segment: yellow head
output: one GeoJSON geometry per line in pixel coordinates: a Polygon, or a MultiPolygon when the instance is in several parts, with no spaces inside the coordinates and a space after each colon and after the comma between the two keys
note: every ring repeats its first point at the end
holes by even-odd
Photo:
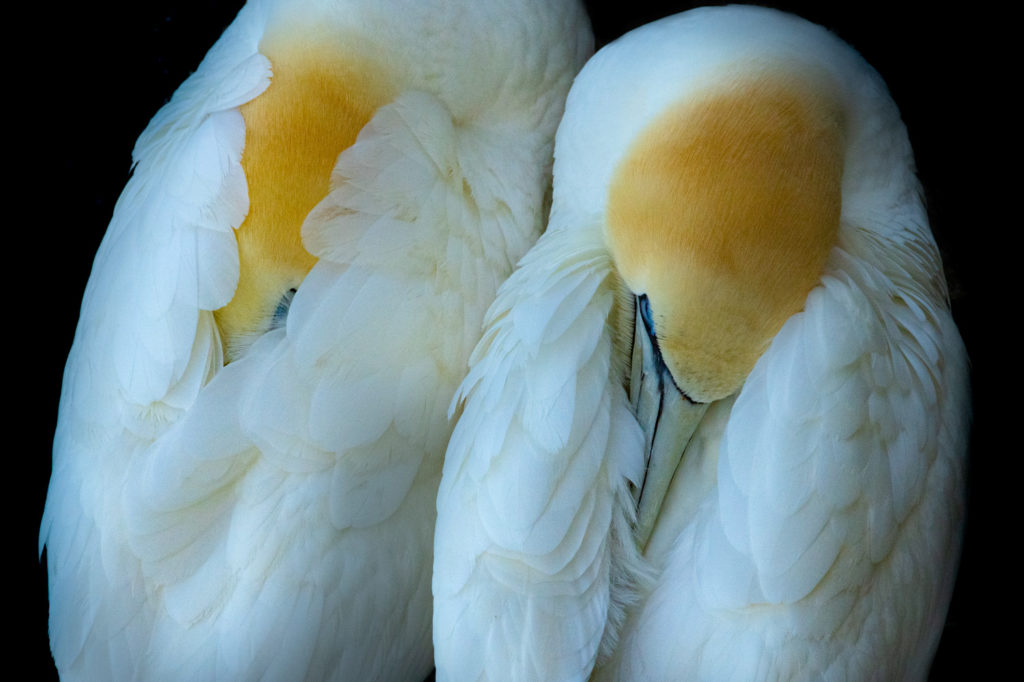
{"type": "Polygon", "coordinates": [[[683,100],[662,111],[636,136],[612,173],[606,215],[606,239],[618,272],[631,293],[648,295],[657,342],[677,386],[693,401],[710,402],[735,392],[787,318],[801,309],[810,289],[819,281],[830,249],[836,242],[840,217],[845,123],[837,101],[810,73],[766,71],[737,78],[710,78],[715,85],[695,89],[683,100]]]}
{"type": "Polygon", "coordinates": [[[225,344],[227,362],[235,359],[274,323],[279,306],[288,303],[292,291],[298,287],[317,260],[302,246],[301,227],[308,213],[328,192],[332,169],[340,153],[353,144],[358,133],[379,106],[393,96],[387,85],[394,82],[384,71],[357,54],[340,49],[341,39],[330,40],[307,26],[267,33],[259,47],[272,63],[272,80],[266,91],[240,108],[247,128],[242,161],[250,198],[250,211],[237,232],[240,263],[239,283],[232,301],[214,313],[225,344]]]}

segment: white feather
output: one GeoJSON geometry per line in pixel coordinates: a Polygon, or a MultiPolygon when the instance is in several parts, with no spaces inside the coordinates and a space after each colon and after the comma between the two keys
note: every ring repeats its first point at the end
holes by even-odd
{"type": "Polygon", "coordinates": [[[446,413],[497,287],[539,233],[554,130],[571,79],[587,54],[591,40],[581,8],[574,2],[472,2],[255,0],[244,8],[200,66],[152,121],[136,146],[134,175],[124,191],[94,265],[64,383],[50,490],[40,538],[47,548],[51,609],[51,643],[58,668],[66,679],[422,679],[432,667],[430,571],[436,487],[451,426],[446,413]],[[260,96],[278,72],[260,49],[312,24],[344,60],[387,67],[368,76],[392,94],[334,165],[330,191],[302,227],[305,246],[319,260],[295,293],[285,324],[260,336],[226,367],[214,310],[231,301],[241,267],[234,233],[249,211],[248,183],[241,163],[247,136],[240,107],[260,96]]]}
{"type": "Polygon", "coordinates": [[[550,227],[500,292],[462,388],[463,412],[449,447],[439,496],[435,559],[435,641],[440,679],[804,680],[923,679],[936,645],[954,577],[962,516],[966,420],[966,358],[948,310],[938,253],[929,231],[905,130],[880,78],[856,53],[819,27],[762,7],[729,7],[694,10],[643,27],[600,51],[576,78],[557,137],[550,227]],[[770,72],[804,79],[840,108],[845,132],[839,233],[818,283],[773,339],[735,394],[709,407],[677,470],[644,556],[655,576],[648,582],[644,562],[630,556],[632,511],[621,492],[642,473],[642,436],[626,407],[623,369],[630,355],[611,343],[613,318],[633,317],[610,297],[618,276],[607,239],[610,186],[622,160],[665,109],[741,79],[770,72]],[[609,594],[625,582],[635,591],[619,640],[609,594]],[[604,621],[605,644],[619,642],[610,659],[598,664],[596,619],[604,621]]]}
{"type": "Polygon", "coordinates": [[[464,410],[446,456],[435,538],[435,655],[439,679],[580,679],[596,661],[614,596],[610,587],[612,515],[623,500],[622,473],[636,474],[642,439],[620,392],[609,391],[611,340],[605,329],[613,295],[607,283],[608,263],[570,231],[549,231],[502,289],[488,316],[490,323],[462,389],[464,410]],[[565,266],[549,271],[540,269],[570,253],[575,255],[565,266]],[[465,656],[469,646],[482,646],[481,655],[465,656]]]}

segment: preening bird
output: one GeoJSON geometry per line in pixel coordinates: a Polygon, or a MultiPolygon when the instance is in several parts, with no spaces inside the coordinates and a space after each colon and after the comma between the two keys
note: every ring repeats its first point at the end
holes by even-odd
{"type": "Polygon", "coordinates": [[[446,412],[498,286],[543,227],[554,133],[570,82],[593,48],[588,22],[576,1],[524,0],[269,0],[250,2],[137,141],[134,169],[95,260],[64,378],[50,486],[41,531],[49,572],[51,647],[65,679],[420,680],[432,669],[430,576],[436,489],[451,425],[446,412]]]}
{"type": "Polygon", "coordinates": [[[959,554],[969,407],[966,353],[950,314],[940,258],[928,225],[905,128],[880,76],[852,49],[821,27],[771,9],[734,6],[689,11],[640,28],[599,51],[576,78],[556,137],[553,202],[548,229],[500,290],[458,396],[463,410],[448,448],[438,500],[434,579],[434,638],[439,679],[798,680],[923,680],[941,632],[959,554]]]}

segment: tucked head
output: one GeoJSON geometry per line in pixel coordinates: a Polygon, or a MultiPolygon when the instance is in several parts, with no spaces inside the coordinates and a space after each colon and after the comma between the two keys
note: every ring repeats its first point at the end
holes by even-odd
{"type": "MultiPolygon", "coordinates": [[[[370,0],[295,0],[261,5],[265,26],[257,48],[270,62],[271,76],[267,90],[239,107],[246,128],[242,159],[249,204],[248,214],[237,232],[240,272],[233,299],[214,313],[229,362],[240,358],[259,336],[284,324],[290,303],[319,256],[309,251],[301,233],[305,219],[340,179],[331,176],[340,154],[352,144],[376,111],[410,89],[436,96],[457,124],[502,133],[494,138],[531,141],[531,153],[501,158],[510,174],[519,158],[532,159],[533,147],[547,149],[570,79],[593,45],[581,8],[575,1],[521,0],[482,0],[468,4],[433,0],[399,0],[384,4],[370,0]]],[[[522,162],[531,169],[543,164],[522,162]]]]}
{"type": "Polygon", "coordinates": [[[607,245],[619,274],[631,293],[648,296],[655,337],[677,386],[694,401],[709,402],[734,393],[786,319],[801,309],[808,292],[820,279],[826,258],[836,239],[839,225],[843,158],[843,116],[834,99],[810,77],[798,72],[767,70],[756,73],[723,76],[667,107],[636,136],[611,175],[605,225],[607,245]]]}
{"type": "Polygon", "coordinates": [[[795,17],[763,8],[731,6],[693,10],[642,27],[601,50],[575,80],[556,140],[551,230],[580,230],[604,244],[622,298],[612,319],[626,354],[628,396],[645,437],[646,474],[635,490],[638,507],[637,539],[645,544],[683,451],[709,404],[737,392],[788,318],[801,311],[811,290],[821,282],[830,254],[870,189],[864,178],[889,177],[864,170],[879,163],[874,149],[899,147],[900,130],[890,125],[896,114],[880,80],[855,52],[826,30],[795,17]],[[878,138],[891,130],[895,145],[878,138]]]}
{"type": "MultiPolygon", "coordinates": [[[[801,310],[810,290],[819,282],[848,210],[858,202],[857,178],[865,176],[867,138],[886,127],[871,117],[895,115],[879,78],[854,51],[824,29],[793,16],[763,8],[732,6],[693,10],[644,26],[605,47],[587,64],[572,87],[557,138],[551,229],[600,229],[620,282],[632,296],[646,296],[656,343],[677,386],[692,400],[706,403],[735,393],[787,318],[801,310]]],[[[887,145],[876,138],[870,148],[887,145]]]]}

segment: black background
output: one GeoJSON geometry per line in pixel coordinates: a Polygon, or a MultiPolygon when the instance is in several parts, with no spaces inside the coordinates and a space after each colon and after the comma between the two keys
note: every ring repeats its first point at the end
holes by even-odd
{"type": "MultiPolygon", "coordinates": [[[[8,258],[14,261],[14,282],[8,292],[7,343],[14,366],[11,433],[28,433],[8,455],[18,464],[11,501],[14,537],[11,607],[16,628],[12,661],[24,662],[26,679],[56,679],[46,635],[46,578],[36,554],[38,525],[44,503],[61,377],[92,259],[129,172],[131,148],[147,122],[191,71],[237,12],[241,1],[171,2],[156,0],[127,6],[101,3],[40,6],[10,20],[7,34],[22,47],[11,52],[5,64],[7,131],[14,191],[6,198],[15,211],[7,226],[8,258]]],[[[907,124],[950,284],[953,312],[971,355],[975,418],[973,433],[968,524],[964,554],[954,599],[931,680],[996,679],[1011,654],[1000,648],[993,633],[1004,626],[989,620],[989,604],[1012,619],[1021,597],[1011,591],[996,602],[998,579],[990,573],[1004,522],[996,494],[993,457],[996,398],[990,393],[1000,361],[988,347],[983,306],[993,292],[983,283],[982,246],[1005,232],[1005,219],[995,214],[1001,196],[989,185],[990,159],[1011,152],[990,139],[998,127],[989,117],[1004,101],[988,74],[999,66],[989,27],[1007,19],[982,13],[983,7],[942,11],[883,2],[775,2],[771,4],[826,26],[856,48],[885,78],[907,124]]],[[[598,47],[640,24],[692,7],[695,3],[639,1],[616,6],[588,2],[598,47]]]]}

